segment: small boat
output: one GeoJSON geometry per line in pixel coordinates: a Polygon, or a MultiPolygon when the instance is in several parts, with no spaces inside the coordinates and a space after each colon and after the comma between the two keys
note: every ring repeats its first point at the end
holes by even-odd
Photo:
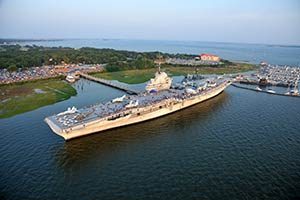
{"type": "Polygon", "coordinates": [[[259,87],[256,87],[256,90],[261,91],[263,90],[259,87]]]}
{"type": "Polygon", "coordinates": [[[267,90],[268,93],[272,93],[272,94],[276,93],[274,90],[270,89],[267,90]]]}
{"type": "Polygon", "coordinates": [[[67,75],[66,80],[71,83],[73,83],[77,80],[71,75],[67,75]]]}
{"type": "Polygon", "coordinates": [[[299,96],[299,92],[298,89],[295,89],[290,91],[290,95],[297,96],[299,96]]]}

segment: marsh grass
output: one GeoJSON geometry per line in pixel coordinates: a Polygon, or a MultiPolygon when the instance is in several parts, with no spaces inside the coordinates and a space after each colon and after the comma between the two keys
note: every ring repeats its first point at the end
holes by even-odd
{"type": "Polygon", "coordinates": [[[0,86],[0,118],[5,118],[10,117],[15,115],[33,110],[43,106],[55,103],[61,101],[65,100],[77,94],[76,90],[69,84],[61,80],[49,79],[51,80],[43,80],[32,82],[27,82],[22,84],[18,84],[4,85],[0,86]]]}

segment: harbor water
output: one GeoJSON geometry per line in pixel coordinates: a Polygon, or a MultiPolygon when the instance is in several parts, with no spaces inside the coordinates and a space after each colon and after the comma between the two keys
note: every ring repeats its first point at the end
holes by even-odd
{"type": "MultiPolygon", "coordinates": [[[[111,130],[66,142],[60,137],[54,134],[43,120],[47,116],[60,112],[71,106],[81,107],[100,102],[104,102],[123,95],[125,93],[84,79],[73,84],[79,95],[62,102],[9,118],[0,120],[0,161],[0,199],[163,199],[295,199],[300,197],[300,105],[299,98],[283,97],[230,87],[217,97],[194,106],[164,117],[135,125],[111,130]]],[[[144,87],[143,83],[135,86],[135,88],[144,87]]]]}
{"type": "MultiPolygon", "coordinates": [[[[124,92],[83,79],[73,84],[78,94],[70,99],[29,112],[5,119],[0,119],[0,199],[70,199],[74,200],[107,199],[300,199],[300,102],[298,98],[279,96],[236,88],[231,86],[218,96],[212,99],[170,115],[142,123],[99,133],[66,142],[60,137],[54,134],[43,120],[48,116],[61,112],[72,106],[79,108],[122,96],[124,92]]],[[[227,59],[258,63],[263,60],[273,64],[300,66],[300,46],[292,46],[243,44],[203,42],[157,41],[123,40],[100,40],[69,40],[30,42],[22,43],[49,46],[57,46],[110,48],[140,51],[160,51],[172,53],[215,53],[227,59]]],[[[146,84],[131,85],[135,89],[142,89],[146,84]]],[[[278,92],[285,92],[285,88],[271,88],[278,92]]]]}

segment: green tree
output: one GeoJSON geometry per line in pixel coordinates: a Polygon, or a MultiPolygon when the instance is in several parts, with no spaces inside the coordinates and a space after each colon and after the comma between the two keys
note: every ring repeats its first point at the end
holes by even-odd
{"type": "Polygon", "coordinates": [[[12,71],[17,71],[18,68],[17,67],[15,64],[10,65],[7,69],[9,70],[7,71],[14,72],[12,71]]]}

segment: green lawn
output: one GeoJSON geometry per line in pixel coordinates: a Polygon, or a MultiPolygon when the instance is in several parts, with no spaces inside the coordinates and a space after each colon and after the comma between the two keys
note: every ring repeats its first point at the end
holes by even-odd
{"type": "MultiPolygon", "coordinates": [[[[93,76],[94,76],[105,79],[112,80],[118,80],[118,81],[130,84],[136,84],[145,82],[154,77],[154,75],[157,69],[155,68],[150,68],[150,69],[128,70],[124,71],[110,72],[104,72],[93,74],[93,76]]],[[[218,67],[199,67],[198,69],[198,73],[203,74],[227,74],[244,72],[249,71],[256,69],[255,65],[238,63],[234,66],[218,67]]],[[[195,73],[195,68],[193,67],[178,67],[168,66],[164,65],[166,66],[162,66],[162,70],[166,72],[171,76],[177,76],[182,75],[191,74],[195,73]]]]}
{"type": "Polygon", "coordinates": [[[4,85],[0,86],[0,118],[5,118],[10,117],[15,115],[33,110],[43,106],[55,103],[59,101],[65,100],[77,94],[76,90],[69,84],[61,80],[53,79],[49,80],[41,80],[34,82],[29,82],[21,84],[4,85]]]}
{"type": "Polygon", "coordinates": [[[130,84],[134,84],[141,83],[148,81],[149,79],[154,77],[156,71],[155,67],[150,69],[131,70],[112,72],[106,72],[93,74],[93,76],[95,76],[101,78],[111,80],[118,80],[118,81],[130,84]]]}

